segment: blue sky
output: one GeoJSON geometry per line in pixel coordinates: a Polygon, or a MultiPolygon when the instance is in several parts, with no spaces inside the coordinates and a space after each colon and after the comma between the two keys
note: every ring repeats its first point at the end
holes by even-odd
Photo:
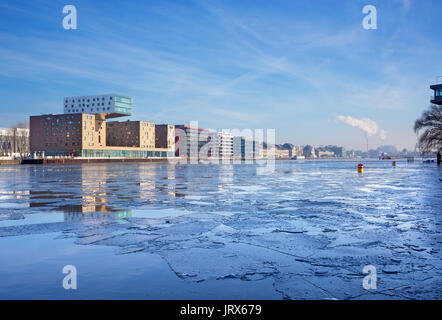
{"type": "Polygon", "coordinates": [[[275,1],[190,1],[14,1],[0,1],[0,128],[28,119],[29,114],[62,113],[62,100],[64,96],[118,93],[134,97],[134,119],[177,124],[198,120],[202,128],[276,128],[276,141],[318,145],[337,144],[350,148],[365,149],[365,139],[362,131],[337,120],[337,115],[371,119],[387,133],[383,142],[377,134],[369,137],[370,149],[384,143],[413,149],[416,139],[412,129],[414,121],[429,104],[431,92],[428,87],[442,74],[441,1],[393,0],[275,1]],[[68,3],[77,7],[77,30],[64,30],[62,7],[68,3]],[[362,29],[363,8],[367,3],[377,7],[377,30],[362,29]]]}

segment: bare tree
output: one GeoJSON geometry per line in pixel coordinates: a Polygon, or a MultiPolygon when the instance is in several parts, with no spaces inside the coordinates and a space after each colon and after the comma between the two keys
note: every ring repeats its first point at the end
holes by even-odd
{"type": "Polygon", "coordinates": [[[12,144],[12,148],[11,152],[15,153],[19,153],[21,158],[29,153],[29,133],[25,130],[21,130],[24,129],[28,129],[30,125],[26,122],[21,121],[11,127],[12,131],[12,135],[11,139],[12,144]]]}
{"type": "Polygon", "coordinates": [[[423,131],[419,138],[419,148],[421,152],[438,152],[438,163],[440,163],[441,154],[442,146],[442,106],[438,105],[431,105],[429,109],[424,111],[421,117],[415,121],[414,127],[414,131],[418,134],[423,131]]]}

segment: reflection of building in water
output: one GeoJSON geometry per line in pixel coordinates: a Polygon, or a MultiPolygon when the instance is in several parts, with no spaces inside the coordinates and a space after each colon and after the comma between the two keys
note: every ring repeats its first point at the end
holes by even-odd
{"type": "Polygon", "coordinates": [[[101,210],[110,210],[108,211],[103,211],[87,212],[83,211],[84,206],[68,206],[64,207],[64,220],[72,222],[81,221],[89,219],[96,220],[117,220],[129,217],[132,217],[132,210],[120,210],[112,211],[104,206],[102,206],[101,210]]]}
{"type": "Polygon", "coordinates": [[[98,165],[96,166],[81,166],[81,203],[83,208],[83,212],[93,212],[102,210],[101,206],[105,206],[107,201],[107,190],[106,190],[108,174],[108,166],[104,165],[98,165]]]}
{"type": "MultiPolygon", "coordinates": [[[[174,197],[182,197],[183,193],[177,192],[176,166],[172,164],[168,164],[163,166],[140,165],[138,176],[139,180],[138,184],[139,197],[141,201],[156,202],[161,196],[168,195],[174,197]]],[[[185,189],[186,187],[180,188],[185,189]]]]}
{"type": "Polygon", "coordinates": [[[175,165],[169,165],[168,164],[166,173],[167,175],[167,179],[163,180],[167,183],[168,194],[173,197],[178,197],[182,196],[182,194],[177,192],[176,189],[176,170],[175,165]]]}
{"type": "Polygon", "coordinates": [[[233,171],[233,165],[220,165],[219,168],[219,178],[220,182],[225,183],[232,183],[233,181],[234,172],[233,171]]]}
{"type": "Polygon", "coordinates": [[[149,201],[155,201],[155,196],[156,180],[157,170],[158,170],[155,166],[145,165],[139,165],[138,169],[139,169],[138,177],[139,181],[137,184],[139,188],[138,189],[139,196],[140,200],[149,201]]]}

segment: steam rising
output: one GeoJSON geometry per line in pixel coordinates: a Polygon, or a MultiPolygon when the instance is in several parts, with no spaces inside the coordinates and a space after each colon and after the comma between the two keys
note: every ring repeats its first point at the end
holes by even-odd
{"type": "Polygon", "coordinates": [[[379,127],[377,123],[369,118],[357,119],[350,116],[337,116],[336,119],[346,124],[360,129],[364,132],[366,136],[370,136],[378,134],[381,140],[385,140],[387,136],[387,132],[379,127]]]}

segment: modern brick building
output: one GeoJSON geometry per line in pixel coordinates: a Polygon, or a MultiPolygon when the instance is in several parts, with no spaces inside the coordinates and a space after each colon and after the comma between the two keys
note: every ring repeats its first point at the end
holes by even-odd
{"type": "Polygon", "coordinates": [[[31,154],[37,153],[46,156],[104,157],[163,158],[175,156],[172,148],[155,148],[155,124],[147,121],[127,121],[123,122],[113,121],[106,122],[106,119],[130,115],[132,111],[132,98],[119,95],[99,95],[91,96],[63,98],[65,114],[30,116],[30,148],[31,154]]]}
{"type": "Polygon", "coordinates": [[[173,125],[166,124],[163,124],[159,125],[155,125],[155,147],[158,148],[166,148],[170,151],[175,151],[175,126],[173,125]]]}
{"type": "Polygon", "coordinates": [[[151,149],[155,149],[155,134],[156,128],[155,124],[151,122],[141,121],[128,121],[120,122],[116,121],[107,122],[106,142],[107,146],[119,146],[144,148],[151,149]]]}

